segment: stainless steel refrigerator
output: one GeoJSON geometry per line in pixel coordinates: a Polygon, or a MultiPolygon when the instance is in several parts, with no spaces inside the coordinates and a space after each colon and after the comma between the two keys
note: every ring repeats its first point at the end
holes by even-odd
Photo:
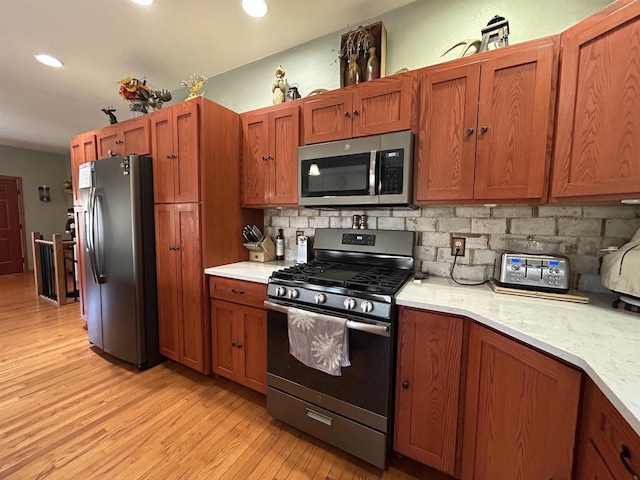
{"type": "Polygon", "coordinates": [[[160,362],[158,334],[152,166],[150,157],[131,155],[98,160],[81,166],[79,183],[84,209],[84,243],[85,295],[88,336],[90,342],[108,354],[133,364],[142,369],[149,368],[160,362]]]}

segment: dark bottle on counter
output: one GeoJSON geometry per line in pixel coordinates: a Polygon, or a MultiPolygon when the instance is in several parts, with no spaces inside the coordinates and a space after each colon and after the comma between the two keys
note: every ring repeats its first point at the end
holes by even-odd
{"type": "Polygon", "coordinates": [[[284,260],[284,240],[283,231],[282,229],[278,229],[278,233],[277,235],[275,245],[276,243],[276,260],[284,260]]]}

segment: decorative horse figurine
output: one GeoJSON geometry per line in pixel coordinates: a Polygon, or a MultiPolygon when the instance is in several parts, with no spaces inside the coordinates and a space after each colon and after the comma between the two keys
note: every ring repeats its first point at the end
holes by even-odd
{"type": "Polygon", "coordinates": [[[101,109],[103,110],[102,111],[109,116],[110,122],[112,125],[117,123],[117,119],[114,113],[117,110],[112,107],[105,107],[101,109]]]}

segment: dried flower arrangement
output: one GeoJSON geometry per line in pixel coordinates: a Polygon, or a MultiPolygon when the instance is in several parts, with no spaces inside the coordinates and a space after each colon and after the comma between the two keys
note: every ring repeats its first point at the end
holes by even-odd
{"type": "Polygon", "coordinates": [[[147,85],[146,80],[141,81],[135,78],[129,77],[125,77],[119,81],[119,94],[124,98],[130,102],[130,110],[144,113],[148,113],[148,106],[157,109],[162,108],[163,103],[172,100],[171,92],[167,90],[154,90],[147,85]]]}
{"type": "Polygon", "coordinates": [[[180,85],[187,87],[189,91],[189,96],[185,99],[188,100],[199,96],[203,96],[206,92],[206,91],[199,93],[197,92],[207,83],[207,78],[202,75],[193,73],[188,80],[183,80],[180,85]]]}
{"type": "Polygon", "coordinates": [[[340,58],[349,59],[353,54],[357,58],[366,56],[369,52],[369,48],[375,46],[373,36],[371,32],[371,26],[360,26],[355,30],[348,32],[346,39],[340,50],[339,55],[340,58]]]}

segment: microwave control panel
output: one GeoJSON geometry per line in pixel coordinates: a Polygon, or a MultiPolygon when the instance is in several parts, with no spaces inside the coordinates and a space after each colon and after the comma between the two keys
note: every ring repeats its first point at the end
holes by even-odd
{"type": "Polygon", "coordinates": [[[398,194],[402,193],[403,187],[404,149],[389,150],[382,151],[380,155],[380,195],[398,194]]]}

